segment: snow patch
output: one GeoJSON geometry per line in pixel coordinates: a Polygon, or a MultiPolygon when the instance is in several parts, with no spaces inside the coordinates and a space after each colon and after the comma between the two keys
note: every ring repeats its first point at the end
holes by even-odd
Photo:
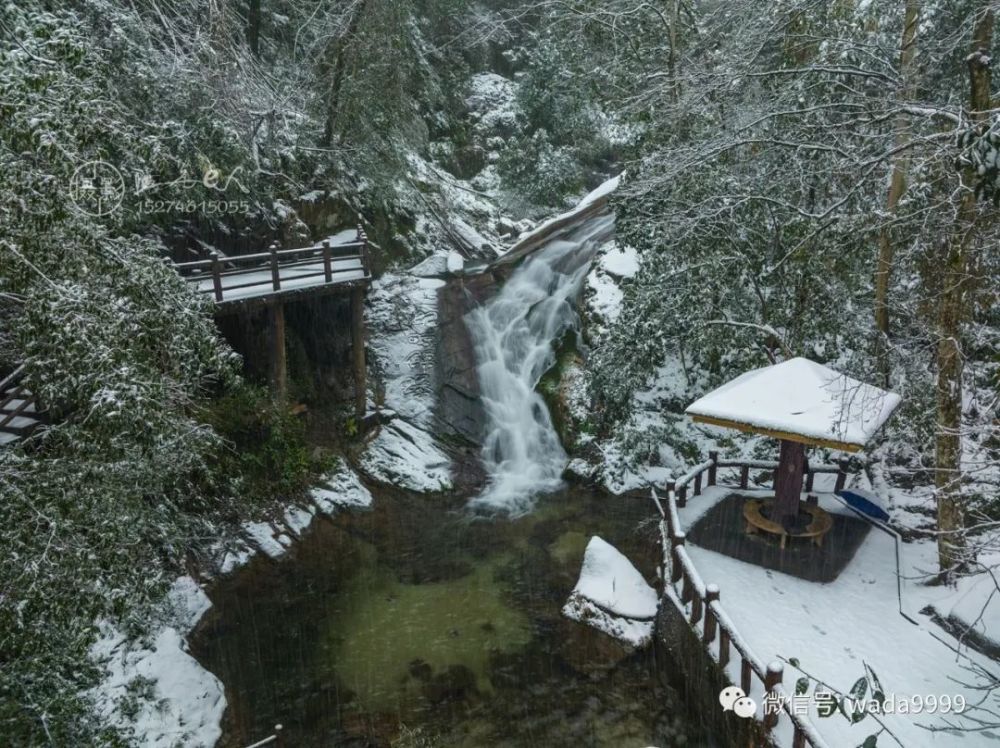
{"type": "Polygon", "coordinates": [[[135,744],[150,748],[173,748],[179,745],[194,748],[211,748],[221,736],[221,719],[227,706],[222,683],[190,656],[185,636],[212,605],[193,578],[185,576],[177,579],[168,595],[169,614],[173,624],[161,627],[146,644],[127,640],[116,627],[106,621],[99,624],[100,636],[91,649],[91,658],[105,670],[105,679],[90,693],[101,721],[132,735],[135,744]]]}

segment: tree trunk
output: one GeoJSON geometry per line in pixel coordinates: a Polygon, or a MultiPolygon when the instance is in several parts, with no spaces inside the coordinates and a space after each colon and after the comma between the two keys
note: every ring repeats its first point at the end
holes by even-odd
{"type": "MultiPolygon", "coordinates": [[[[940,571],[947,576],[964,560],[964,514],[961,497],[962,415],[963,391],[962,379],[964,364],[961,346],[962,323],[966,313],[967,285],[969,281],[969,250],[974,238],[979,209],[975,192],[976,170],[970,165],[962,169],[960,195],[953,234],[947,243],[945,258],[939,270],[942,286],[937,312],[938,343],[937,352],[937,407],[935,481],[937,493],[939,538],[938,545],[940,571]]],[[[988,6],[980,10],[975,26],[971,52],[968,59],[970,82],[970,116],[973,122],[983,123],[991,106],[989,57],[993,34],[994,14],[988,6]]]]}
{"type": "MultiPolygon", "coordinates": [[[[875,279],[875,297],[874,301],[876,334],[875,345],[876,362],[883,386],[889,388],[891,371],[888,352],[890,331],[889,292],[894,253],[890,222],[895,215],[899,201],[904,194],[908,161],[905,151],[898,151],[893,163],[887,202],[887,222],[879,232],[878,244],[879,248],[875,279]]],[[[912,63],[915,55],[920,13],[920,3],[916,0],[907,0],[905,10],[900,53],[900,73],[903,83],[898,97],[904,101],[911,98],[913,87],[912,63]]],[[[896,118],[894,141],[895,149],[904,148],[910,139],[907,118],[901,114],[896,118]]]]}
{"type": "Polygon", "coordinates": [[[261,0],[249,0],[247,19],[247,42],[252,54],[256,57],[260,56],[261,7],[261,0]]]}
{"type": "Polygon", "coordinates": [[[332,145],[336,131],[338,114],[340,109],[340,102],[350,45],[357,33],[368,4],[368,0],[364,0],[354,11],[344,35],[334,42],[336,48],[331,73],[331,81],[327,101],[327,111],[321,145],[328,148],[332,145]]]}
{"type": "Polygon", "coordinates": [[[805,463],[805,445],[801,443],[787,440],[782,440],[780,444],[779,464],[775,474],[775,498],[773,515],[770,519],[790,527],[798,515],[800,499],[803,482],[805,463]]]}

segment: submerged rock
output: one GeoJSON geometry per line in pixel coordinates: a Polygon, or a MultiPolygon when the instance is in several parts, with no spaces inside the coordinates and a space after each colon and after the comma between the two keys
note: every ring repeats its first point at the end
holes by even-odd
{"type": "Polygon", "coordinates": [[[442,672],[432,678],[422,689],[424,695],[431,703],[436,705],[447,702],[466,700],[478,694],[477,683],[477,678],[471,669],[463,665],[450,665],[442,672]]]}

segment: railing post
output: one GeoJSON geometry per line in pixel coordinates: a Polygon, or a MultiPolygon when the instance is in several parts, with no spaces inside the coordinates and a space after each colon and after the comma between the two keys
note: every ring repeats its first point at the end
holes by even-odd
{"type": "Polygon", "coordinates": [[[358,214],[357,236],[357,240],[361,245],[361,258],[363,271],[366,277],[371,275],[369,252],[367,236],[363,228],[361,214],[358,214]]]}
{"type": "Polygon", "coordinates": [[[711,606],[712,602],[719,600],[720,594],[720,590],[718,586],[714,584],[710,584],[706,586],[705,609],[705,613],[703,633],[703,641],[705,645],[710,645],[714,642],[716,635],[716,618],[711,606]]]}
{"type": "Polygon", "coordinates": [[[698,496],[701,494],[702,484],[702,475],[700,472],[695,476],[694,491],[694,496],[698,496]]]}
{"type": "Polygon", "coordinates": [[[844,487],[846,483],[848,463],[848,460],[843,458],[838,461],[839,469],[837,475],[835,487],[835,493],[839,493],[844,487]]]}
{"type": "Polygon", "coordinates": [[[805,491],[808,493],[812,491],[813,489],[815,473],[811,470],[807,470],[806,474],[805,491]]]}
{"type": "Polygon", "coordinates": [[[682,578],[683,582],[682,586],[681,599],[684,603],[690,602],[696,597],[693,588],[693,586],[687,573],[683,573],[683,567],[682,570],[682,578]]]}
{"type": "Polygon", "coordinates": [[[707,482],[708,486],[715,486],[717,479],[717,473],[718,451],[710,451],[709,456],[711,463],[712,463],[708,469],[707,482]]]}
{"type": "Polygon", "coordinates": [[[720,626],[719,629],[719,662],[721,667],[725,668],[730,659],[730,636],[728,632],[724,627],[720,626]]]}
{"type": "Polygon", "coordinates": [[[223,298],[223,292],[221,278],[221,264],[219,252],[213,249],[209,255],[211,262],[211,269],[215,299],[217,302],[221,302],[223,298]]]}
{"type": "Polygon", "coordinates": [[[694,588],[693,583],[691,597],[692,607],[690,621],[692,628],[695,628],[698,623],[701,619],[703,614],[703,600],[694,588]]]}
{"type": "Polygon", "coordinates": [[[273,291],[279,291],[281,287],[280,282],[280,276],[277,252],[278,247],[277,242],[272,242],[269,247],[270,259],[270,265],[272,280],[273,291]]]}
{"type": "Polygon", "coordinates": [[[750,693],[752,682],[752,669],[750,661],[741,653],[741,687],[744,693],[750,693]]]}
{"type": "Polygon", "coordinates": [[[283,725],[279,723],[275,725],[274,729],[275,731],[275,745],[279,748],[284,748],[285,743],[283,737],[283,725]]]}
{"type": "Polygon", "coordinates": [[[325,282],[331,284],[332,280],[331,247],[329,239],[322,242],[322,254],[325,277],[325,282]]]}
{"type": "Polygon", "coordinates": [[[682,573],[682,567],[677,553],[677,549],[685,544],[685,534],[682,532],[675,532],[671,538],[671,558],[672,562],[671,577],[671,583],[675,584],[681,579],[682,573]]]}
{"type": "Polygon", "coordinates": [[[806,737],[804,732],[799,728],[798,724],[794,724],[792,748],[806,748],[806,737]]]}
{"type": "Polygon", "coordinates": [[[740,470],[740,488],[744,490],[748,488],[749,478],[749,465],[741,465],[740,470]]]}
{"type": "Polygon", "coordinates": [[[768,664],[764,683],[765,691],[764,727],[769,730],[777,724],[778,718],[778,711],[773,709],[767,709],[766,707],[768,696],[772,699],[773,703],[777,704],[775,692],[783,677],[783,664],[777,660],[768,664]]]}
{"type": "Polygon", "coordinates": [[[686,506],[687,490],[687,483],[678,488],[676,492],[677,496],[677,505],[680,509],[686,506]]]}

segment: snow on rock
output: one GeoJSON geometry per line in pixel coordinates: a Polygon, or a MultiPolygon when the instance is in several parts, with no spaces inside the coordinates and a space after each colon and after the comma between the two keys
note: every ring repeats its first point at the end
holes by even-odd
{"type": "Polygon", "coordinates": [[[450,489],[452,485],[450,474],[450,458],[441,450],[432,436],[427,432],[414,426],[402,419],[395,419],[389,423],[383,425],[362,456],[361,465],[371,476],[381,481],[419,492],[437,492],[450,489]]]}
{"type": "Polygon", "coordinates": [[[265,522],[252,522],[244,525],[244,531],[248,538],[262,551],[272,559],[276,559],[283,555],[286,549],[284,545],[276,538],[278,534],[274,527],[269,523],[265,522]]]}
{"type": "Polygon", "coordinates": [[[370,507],[372,503],[372,496],[368,489],[363,485],[355,472],[341,462],[336,470],[324,477],[320,485],[312,490],[311,496],[317,508],[322,512],[329,515],[341,507],[364,508],[370,507]]]}
{"type": "Polygon", "coordinates": [[[587,307],[595,321],[602,328],[616,321],[620,313],[624,298],[624,294],[616,279],[608,273],[604,272],[598,263],[590,272],[587,277],[587,307]]]}
{"type": "MultiPolygon", "coordinates": [[[[364,452],[360,462],[362,468],[375,479],[420,492],[435,492],[451,489],[450,459],[439,447],[430,433],[434,402],[431,386],[434,361],[434,333],[437,322],[437,294],[444,281],[407,275],[386,275],[377,281],[369,298],[370,309],[369,322],[373,332],[370,343],[381,368],[385,385],[385,405],[399,416],[381,427],[364,452]]],[[[444,263],[446,271],[450,261],[445,257],[444,263]]]]}
{"type": "Polygon", "coordinates": [[[764,429],[796,434],[823,441],[832,440],[856,448],[861,448],[886,421],[900,402],[900,397],[804,358],[798,357],[770,366],[749,371],[695,401],[686,410],[687,414],[743,424],[754,429],[764,429]]]}
{"type": "Polygon", "coordinates": [[[450,251],[447,256],[446,261],[446,268],[449,273],[459,273],[464,269],[465,259],[461,254],[455,251],[450,251]]]}
{"type": "Polygon", "coordinates": [[[517,128],[518,120],[521,115],[521,110],[517,102],[517,83],[495,73],[480,73],[470,78],[469,91],[465,101],[476,129],[485,132],[512,132],[517,128]]]}
{"type": "Polygon", "coordinates": [[[170,625],[163,626],[145,643],[130,641],[107,621],[99,625],[100,637],[91,649],[91,658],[105,670],[105,678],[90,694],[100,721],[131,734],[135,744],[150,748],[173,748],[179,745],[192,748],[210,748],[221,736],[221,720],[226,707],[223,685],[214,675],[206,670],[189,654],[185,636],[212,604],[191,577],[179,577],[168,595],[170,625]]]}
{"type": "Polygon", "coordinates": [[[367,321],[373,333],[369,337],[369,344],[379,365],[385,385],[385,404],[419,427],[429,428],[432,416],[433,396],[431,385],[434,360],[434,331],[437,321],[437,295],[444,282],[436,279],[387,274],[375,282],[368,299],[369,312],[367,321]]]}
{"type": "Polygon", "coordinates": [[[628,246],[622,247],[614,243],[606,252],[601,255],[598,264],[600,268],[610,275],[616,278],[633,278],[639,270],[639,259],[638,252],[632,247],[628,246]]]}
{"type": "Polygon", "coordinates": [[[617,189],[625,172],[607,180],[585,196],[580,202],[569,211],[555,216],[539,224],[531,230],[519,237],[517,243],[508,250],[507,255],[516,258],[519,254],[519,249],[531,243],[536,237],[547,232],[558,224],[571,222],[578,216],[587,212],[595,202],[606,198],[617,189]]]}
{"type": "Polygon", "coordinates": [[[449,271],[448,265],[450,252],[438,252],[431,255],[413,267],[409,271],[410,275],[420,278],[434,278],[446,275],[449,271]]]}
{"type": "Polygon", "coordinates": [[[289,506],[284,513],[284,520],[287,528],[296,535],[300,535],[311,523],[314,517],[315,511],[314,507],[305,508],[297,506],[289,506]]]}
{"type": "Polygon", "coordinates": [[[592,626],[618,639],[637,647],[644,646],[651,640],[658,601],[656,593],[624,555],[597,535],[588,542],[579,579],[562,611],[566,617],[592,626]]]}
{"type": "Polygon", "coordinates": [[[168,603],[173,621],[177,626],[186,631],[190,631],[210,608],[212,604],[205,592],[191,576],[181,576],[175,580],[167,596],[168,603]]]}
{"type": "Polygon", "coordinates": [[[238,548],[226,551],[219,566],[219,572],[224,575],[231,573],[244,565],[255,555],[255,551],[245,544],[241,544],[238,548]]]}

